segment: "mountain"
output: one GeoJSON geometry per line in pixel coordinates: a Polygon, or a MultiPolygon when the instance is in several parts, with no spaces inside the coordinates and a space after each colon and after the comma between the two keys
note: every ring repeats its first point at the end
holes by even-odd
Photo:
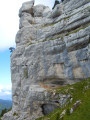
{"type": "Polygon", "coordinates": [[[12,107],[12,101],[8,100],[4,100],[0,99],[0,114],[2,110],[6,108],[8,109],[12,107]]]}
{"type": "MultiPolygon", "coordinates": [[[[60,102],[61,105],[62,103],[62,108],[60,107],[54,111],[47,115],[43,117],[36,119],[39,120],[89,120],[90,118],[90,96],[89,98],[90,94],[90,78],[87,79],[72,85],[68,85],[63,87],[57,88],[55,92],[56,92],[55,98],[56,97],[57,97],[57,101],[59,101],[58,103],[60,102]],[[62,102],[61,103],[59,97],[60,95],[61,97],[62,102]],[[61,96],[61,94],[64,93],[64,95],[61,96]],[[68,98],[65,98],[65,94],[67,97],[68,98]],[[65,100],[66,99],[68,100],[65,100]]],[[[48,111],[48,113],[50,109],[49,107],[48,111]]]]}
{"type": "Polygon", "coordinates": [[[5,100],[10,100],[11,101],[12,100],[11,95],[0,95],[0,99],[5,100]]]}
{"type": "MultiPolygon", "coordinates": [[[[83,95],[85,94],[81,94],[82,90],[78,94],[79,97],[74,99],[74,97],[77,96],[78,88],[76,92],[77,86],[81,90],[82,86],[76,85],[75,92],[73,86],[70,89],[70,94],[67,88],[62,94],[62,91],[60,90],[59,94],[54,91],[59,88],[63,87],[69,84],[69,85],[74,84],[80,81],[82,81],[86,78],[90,77],[90,0],[65,0],[59,4],[52,10],[48,7],[43,5],[38,5],[34,6],[35,0],[30,0],[32,1],[25,2],[22,6],[19,11],[20,22],[19,26],[19,30],[17,33],[15,41],[16,43],[16,49],[12,52],[11,57],[11,73],[12,89],[13,107],[11,112],[4,115],[2,120],[34,120],[47,114],[48,114],[57,108],[63,106],[67,101],[67,106],[71,98],[74,100],[72,104],[76,104],[80,99],[82,103],[84,99],[88,98],[83,95]],[[80,95],[81,95],[85,97],[85,98],[81,98],[80,95]]],[[[83,90],[88,87],[88,85],[83,88],[83,90]]],[[[85,110],[87,111],[86,103],[85,105],[85,110]]],[[[82,120],[77,117],[76,120],[82,120]]],[[[67,110],[67,111],[69,115],[69,110],[67,110]]],[[[51,120],[53,120],[53,114],[51,120]]],[[[73,120],[72,118],[67,120],[73,120]]],[[[70,108],[72,111],[71,105],[70,108]]],[[[88,92],[87,95],[88,97],[88,92]]]]}
{"type": "Polygon", "coordinates": [[[10,90],[2,89],[0,93],[0,99],[5,100],[10,100],[11,102],[12,98],[12,91],[10,90]]]}

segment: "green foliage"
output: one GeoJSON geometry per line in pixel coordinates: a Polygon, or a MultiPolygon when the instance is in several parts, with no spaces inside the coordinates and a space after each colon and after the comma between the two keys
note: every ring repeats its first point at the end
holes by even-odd
{"type": "Polygon", "coordinates": [[[12,102],[7,100],[0,100],[0,120],[2,120],[3,115],[11,110],[12,109],[11,105],[12,107],[12,102]]]}
{"type": "Polygon", "coordinates": [[[19,115],[15,112],[14,111],[13,116],[17,116],[19,115]]]}
{"type": "Polygon", "coordinates": [[[34,44],[34,43],[31,42],[24,45],[28,46],[27,47],[34,44]]]}
{"type": "Polygon", "coordinates": [[[0,115],[0,120],[1,120],[1,117],[3,117],[3,115],[11,110],[13,108],[8,109],[6,108],[2,110],[0,115]]]}
{"type": "MultiPolygon", "coordinates": [[[[80,11],[79,11],[75,13],[70,15],[71,16],[61,18],[59,21],[52,23],[54,24],[44,25],[43,27],[53,26],[54,25],[62,21],[62,20],[66,20],[72,17],[82,11],[81,9],[80,11]]],[[[88,7],[82,10],[86,10],[90,7],[88,7]]],[[[90,11],[89,9],[88,11],[90,11]]]]}
{"type": "Polygon", "coordinates": [[[56,5],[60,3],[58,0],[55,0],[55,1],[54,5],[52,9],[54,9],[56,5]]]}
{"type": "Polygon", "coordinates": [[[28,70],[26,68],[24,71],[24,76],[27,80],[28,76],[28,70]]]}
{"type": "Polygon", "coordinates": [[[62,117],[64,118],[60,118],[60,120],[89,120],[90,118],[90,96],[89,98],[90,94],[90,78],[87,79],[72,85],[68,85],[61,88],[55,89],[57,94],[61,93],[62,94],[70,94],[73,99],[71,103],[70,101],[66,106],[64,106],[61,108],[56,109],[56,110],[49,114],[43,117],[36,119],[39,120],[56,120],[60,117],[58,116],[64,111],[62,110],[66,110],[66,114],[62,117]],[[75,104],[77,100],[78,101],[79,99],[81,102],[80,106],[71,114],[70,115],[70,110],[73,106],[74,102],[75,104]]]}
{"type": "Polygon", "coordinates": [[[61,114],[57,113],[56,120],[60,120],[60,115],[61,114]]]}
{"type": "Polygon", "coordinates": [[[90,22],[89,24],[83,27],[79,28],[74,31],[68,33],[64,36],[68,36],[69,35],[77,32],[90,26],[90,22]]]}
{"type": "Polygon", "coordinates": [[[0,98],[0,113],[1,115],[1,111],[6,108],[6,109],[10,109],[12,106],[12,101],[5,100],[1,100],[0,98]]]}
{"type": "Polygon", "coordinates": [[[66,113],[68,115],[70,115],[70,112],[69,108],[67,108],[66,113]]]}
{"type": "Polygon", "coordinates": [[[55,25],[55,24],[59,22],[56,22],[51,24],[45,25],[42,27],[47,27],[55,25]]]}
{"type": "Polygon", "coordinates": [[[63,117],[61,118],[60,119],[60,120],[64,120],[64,117],[63,117]]]}
{"type": "Polygon", "coordinates": [[[8,110],[6,108],[4,109],[3,109],[0,116],[2,117],[5,113],[7,113],[8,110]]]}
{"type": "Polygon", "coordinates": [[[89,45],[90,43],[90,35],[89,37],[89,45]]]}

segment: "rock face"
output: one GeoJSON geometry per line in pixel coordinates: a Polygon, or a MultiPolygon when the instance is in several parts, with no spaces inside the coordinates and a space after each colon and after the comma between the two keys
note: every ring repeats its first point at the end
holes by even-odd
{"type": "Polygon", "coordinates": [[[90,77],[90,0],[65,0],[57,5],[54,10],[51,11],[48,7],[41,5],[34,6],[34,1],[27,2],[23,4],[19,12],[20,20],[19,30],[16,36],[16,48],[11,56],[11,70],[12,88],[12,92],[13,104],[12,111],[4,115],[3,120],[34,120],[39,117],[47,113],[47,111],[51,112],[51,108],[53,110],[59,106],[62,105],[62,101],[66,101],[68,96],[59,95],[59,101],[54,100],[58,97],[54,93],[50,93],[47,89],[55,88],[61,85],[72,84],[80,80],[90,77]]]}

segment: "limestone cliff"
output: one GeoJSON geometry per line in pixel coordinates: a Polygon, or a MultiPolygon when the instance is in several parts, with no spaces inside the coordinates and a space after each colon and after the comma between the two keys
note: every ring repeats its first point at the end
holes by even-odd
{"type": "MultiPolygon", "coordinates": [[[[61,85],[72,84],[76,82],[84,79],[90,77],[90,0],[65,0],[56,6],[52,11],[47,7],[43,5],[38,5],[34,6],[34,0],[29,2],[23,3],[21,8],[19,12],[20,21],[19,30],[16,36],[16,48],[11,56],[11,70],[12,88],[12,92],[13,104],[12,111],[4,115],[3,120],[33,120],[45,114],[49,114],[47,112],[48,108],[50,113],[53,110],[58,107],[58,106],[55,100],[56,99],[52,100],[53,94],[49,93],[47,89],[53,89],[61,85]]],[[[64,98],[66,99],[71,96],[68,95],[64,98]]],[[[64,97],[60,94],[60,98],[64,97]]],[[[59,105],[62,105],[60,100],[59,105]]]]}

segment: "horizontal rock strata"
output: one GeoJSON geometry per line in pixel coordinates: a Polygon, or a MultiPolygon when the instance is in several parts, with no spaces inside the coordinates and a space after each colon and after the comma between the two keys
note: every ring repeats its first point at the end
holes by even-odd
{"type": "Polygon", "coordinates": [[[20,21],[19,30],[16,36],[16,48],[13,52],[11,56],[11,68],[12,88],[12,92],[13,104],[12,111],[4,115],[3,120],[34,120],[39,117],[45,115],[48,111],[50,112],[56,108],[62,106],[62,98],[65,102],[69,96],[62,97],[58,97],[58,103],[55,101],[57,96],[52,96],[55,93],[51,93],[46,89],[53,89],[66,84],[72,84],[76,82],[84,79],[90,77],[90,0],[65,0],[57,5],[52,11],[47,7],[43,5],[38,5],[34,6],[34,1],[27,2],[23,4],[19,12],[20,21]]]}

